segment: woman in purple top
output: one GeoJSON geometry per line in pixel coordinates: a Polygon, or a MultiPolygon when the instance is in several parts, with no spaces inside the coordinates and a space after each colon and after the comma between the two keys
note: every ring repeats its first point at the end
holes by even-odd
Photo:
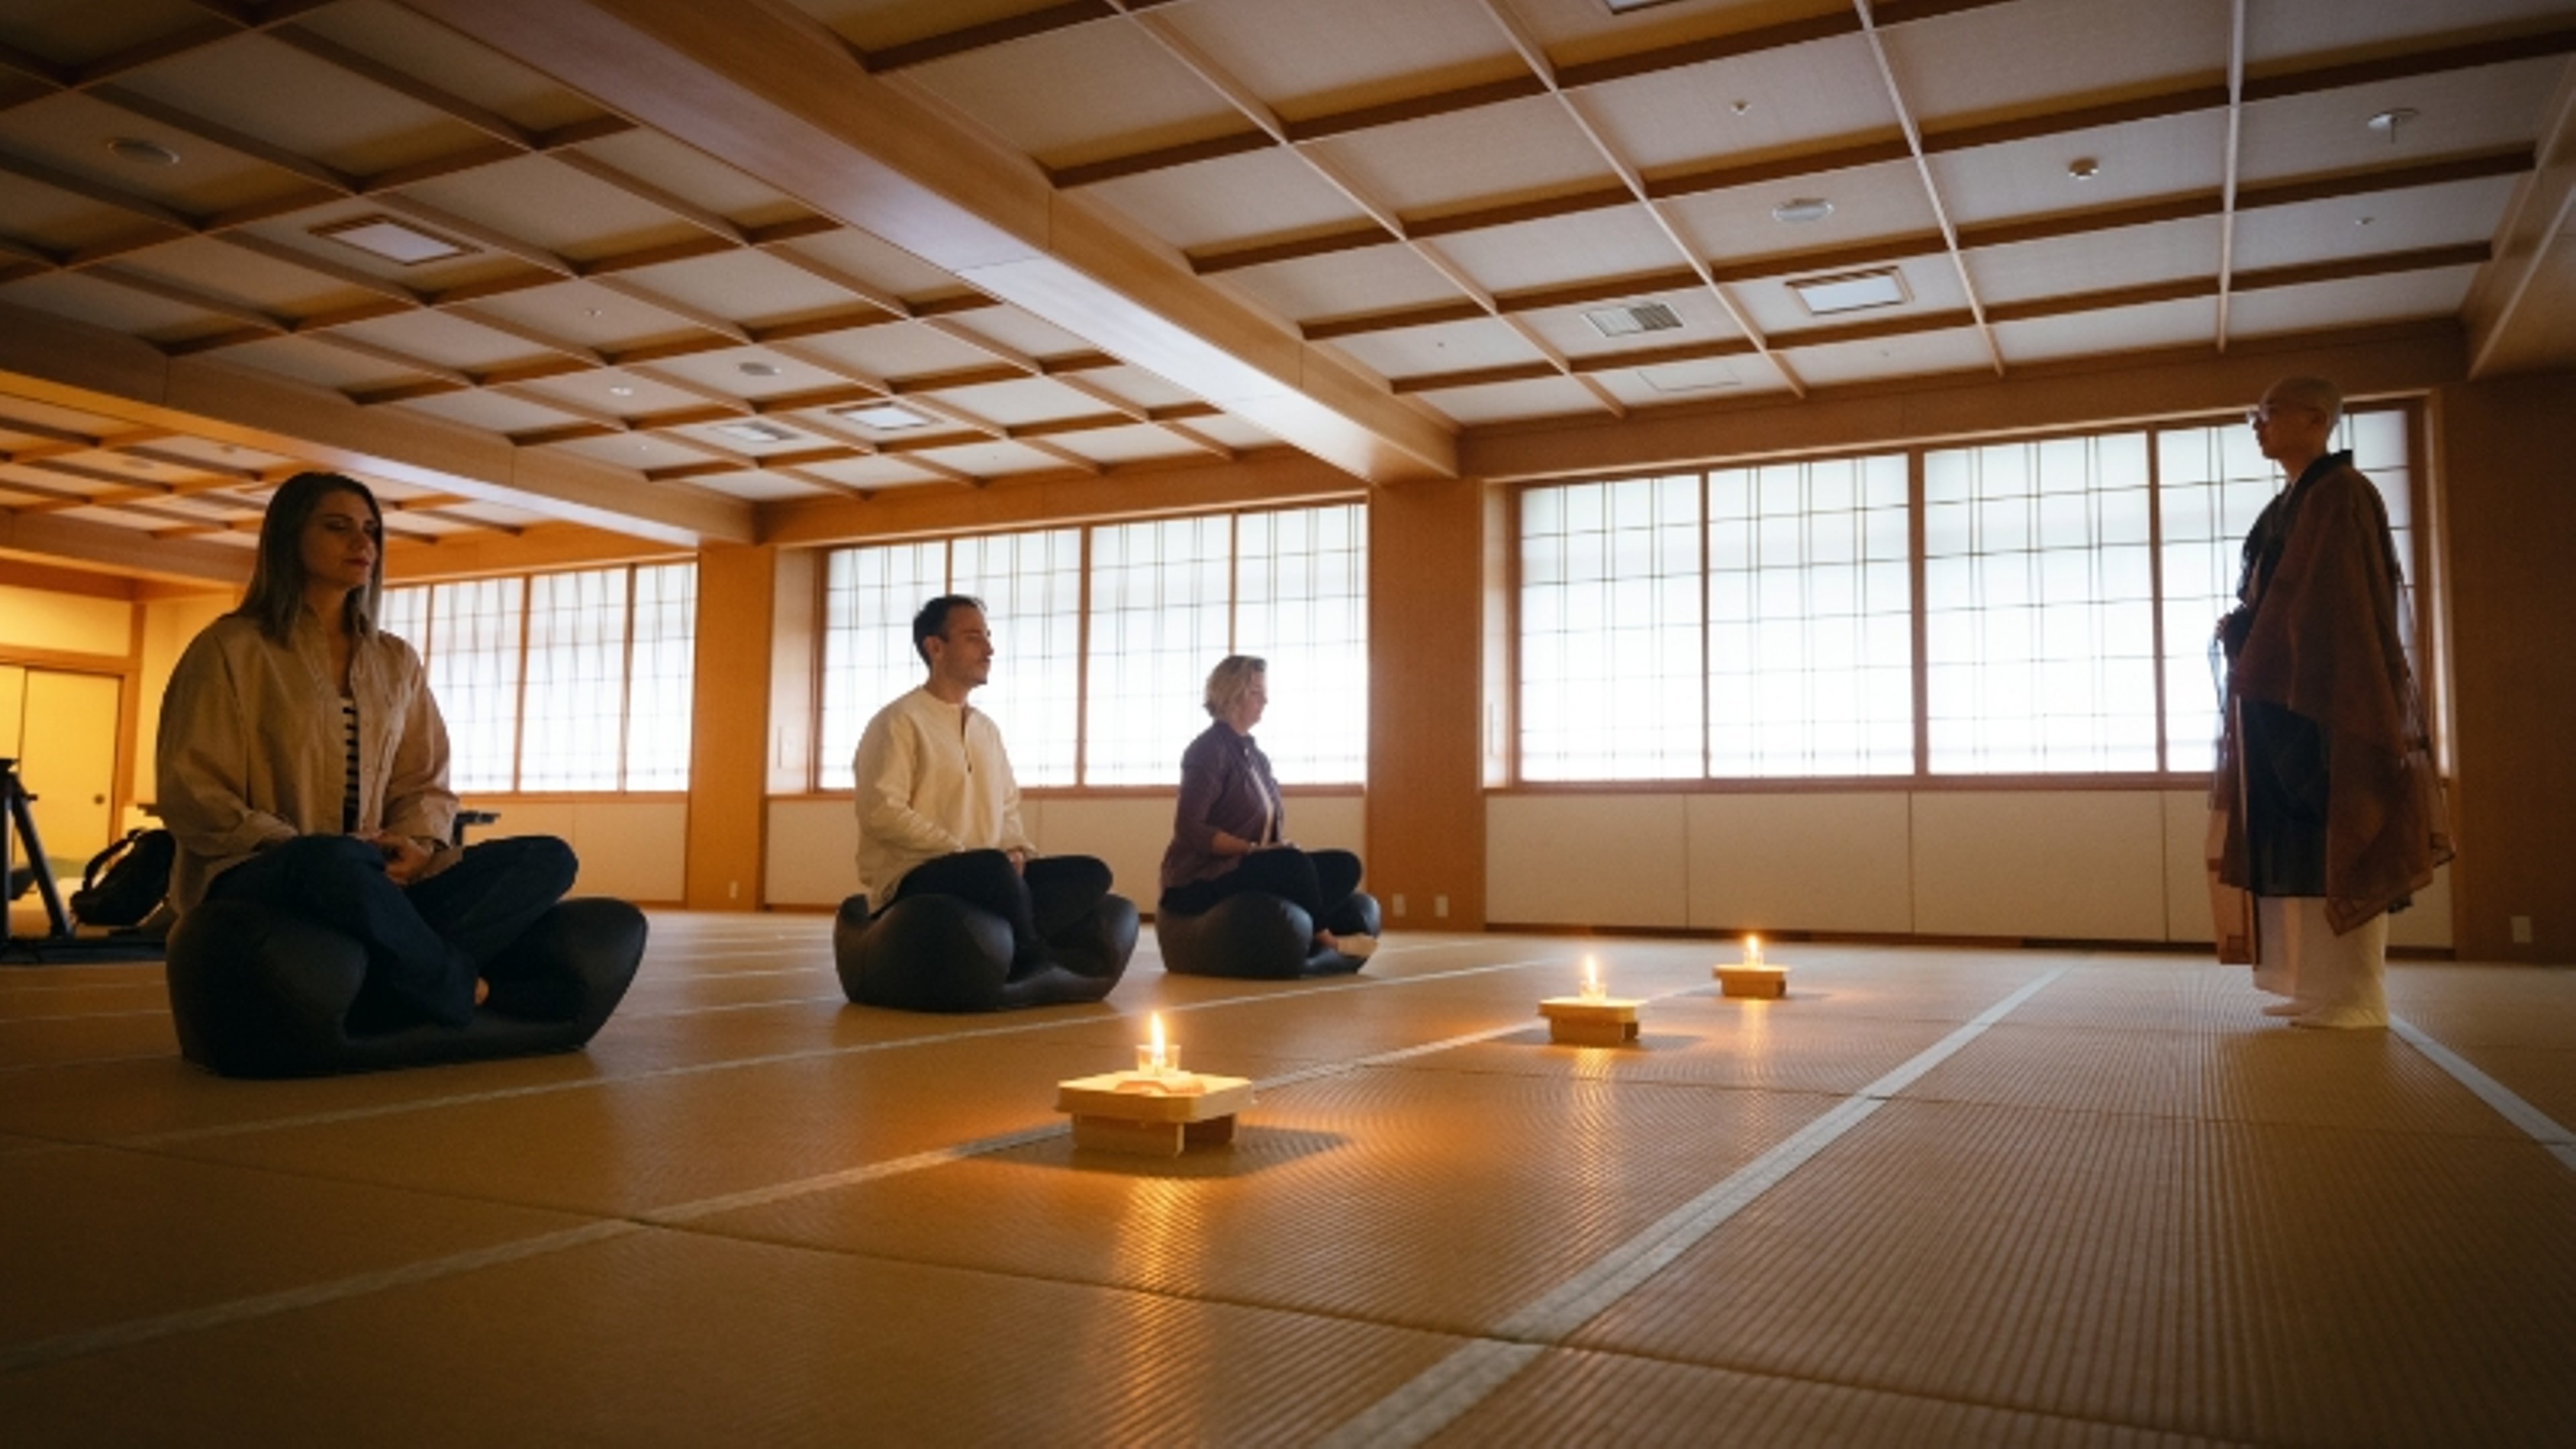
{"type": "Polygon", "coordinates": [[[1360,859],[1348,850],[1302,851],[1283,836],[1284,804],[1268,761],[1250,734],[1266,707],[1265,660],[1236,654],[1220,661],[1207,680],[1203,704],[1214,721],[1184,752],[1173,839],[1162,864],[1160,910],[1176,915],[1198,915],[1229,895],[1252,890],[1282,897],[1305,909],[1315,923],[1317,944],[1350,955],[1366,955],[1375,943],[1357,934],[1356,923],[1340,938],[1328,927],[1349,904],[1363,874],[1360,859]]]}

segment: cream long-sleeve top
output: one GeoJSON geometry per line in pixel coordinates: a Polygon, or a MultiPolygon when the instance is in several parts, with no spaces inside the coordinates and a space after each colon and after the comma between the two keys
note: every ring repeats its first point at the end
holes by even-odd
{"type": "Polygon", "coordinates": [[[889,901],[904,875],[924,861],[969,849],[1035,850],[1019,816],[1019,793],[998,729],[988,716],[968,705],[943,702],[924,687],[909,692],[882,708],[867,724],[854,757],[859,835],[857,866],[862,888],[877,909],[889,901]]]}
{"type": "MultiPolygon", "coordinates": [[[[348,767],[342,717],[322,624],[309,610],[300,614],[289,645],[263,636],[255,620],[236,614],[218,619],[190,643],[166,686],[156,746],[158,812],[178,843],[169,899],[181,914],[199,903],[213,878],[268,846],[301,834],[341,833],[348,767]]],[[[358,714],[358,829],[410,836],[432,852],[431,872],[453,863],[448,843],[458,801],[448,788],[449,741],[416,652],[396,636],[367,628],[352,643],[349,683],[358,714]]]]}

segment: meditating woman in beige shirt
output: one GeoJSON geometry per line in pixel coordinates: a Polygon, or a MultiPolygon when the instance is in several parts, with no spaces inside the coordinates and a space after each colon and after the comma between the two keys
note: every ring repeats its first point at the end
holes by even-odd
{"type": "Polygon", "coordinates": [[[170,900],[180,914],[216,898],[261,901],[345,932],[366,946],[370,965],[352,1017],[379,1031],[423,1020],[461,1027],[491,991],[495,1009],[511,1010],[511,982],[484,983],[485,968],[570,888],[577,864],[564,842],[544,836],[498,840],[459,850],[450,843],[457,798],[447,789],[448,739],[417,653],[375,626],[382,581],[382,515],[369,489],[347,477],[308,471],[281,485],[265,513],[254,571],[241,606],[208,626],[187,648],[167,685],[157,742],[158,810],[178,842],[170,900]]]}

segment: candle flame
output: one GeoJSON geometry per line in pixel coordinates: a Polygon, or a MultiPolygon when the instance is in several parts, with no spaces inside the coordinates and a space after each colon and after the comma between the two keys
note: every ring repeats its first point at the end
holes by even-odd
{"type": "Polygon", "coordinates": [[[1748,935],[1746,947],[1746,957],[1748,964],[1759,965],[1762,959],[1760,939],[1758,935],[1748,935]]]}
{"type": "Polygon", "coordinates": [[[1602,995],[1604,989],[1597,961],[1593,955],[1587,953],[1583,959],[1582,993],[1588,998],[1596,998],[1602,995]]]}
{"type": "Polygon", "coordinates": [[[1163,1025],[1158,1012],[1150,1014],[1150,1033],[1151,1061],[1159,1069],[1167,1059],[1167,1044],[1163,1025]]]}

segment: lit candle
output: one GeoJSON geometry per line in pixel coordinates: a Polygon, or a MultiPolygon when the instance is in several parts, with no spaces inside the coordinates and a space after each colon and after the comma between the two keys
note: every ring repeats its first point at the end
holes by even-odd
{"type": "Polygon", "coordinates": [[[1176,1045],[1167,1041],[1159,1013],[1151,1013],[1150,1018],[1150,1042],[1138,1046],[1138,1072],[1159,1078],[1177,1072],[1179,1054],[1176,1045]]]}
{"type": "Polygon", "coordinates": [[[1761,944],[1758,935],[1748,935],[1746,942],[1745,964],[1749,966],[1758,966],[1762,964],[1761,944]]]}
{"type": "Polygon", "coordinates": [[[1583,975],[1581,987],[1581,998],[1588,1001],[1599,1001],[1605,997],[1605,988],[1600,976],[1596,958],[1588,953],[1583,959],[1583,975]]]}

